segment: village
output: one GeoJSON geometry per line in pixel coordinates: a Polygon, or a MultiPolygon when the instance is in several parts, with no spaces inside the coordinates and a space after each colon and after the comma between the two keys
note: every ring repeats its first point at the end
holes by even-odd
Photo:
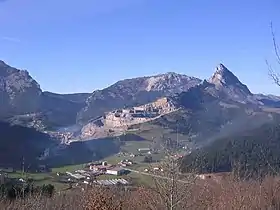
{"type": "MultiPolygon", "coordinates": [[[[92,184],[111,185],[122,184],[126,185],[130,183],[126,180],[122,178],[118,178],[109,180],[97,180],[97,176],[98,177],[102,175],[112,175],[117,177],[123,175],[127,174],[130,172],[124,168],[120,165],[116,165],[108,164],[107,162],[103,161],[104,162],[99,162],[86,164],[85,168],[84,169],[80,169],[73,172],[66,171],[68,172],[64,173],[57,173],[57,176],[60,177],[60,181],[62,182],[71,183],[77,183],[81,182],[85,184],[92,184]]],[[[123,162],[120,164],[124,164],[123,162]]]]}
{"type": "Polygon", "coordinates": [[[151,171],[159,173],[164,171],[159,167],[153,167],[151,168],[147,166],[150,164],[153,152],[150,148],[138,148],[138,154],[133,154],[120,152],[116,157],[125,157],[116,164],[112,164],[106,161],[101,161],[93,162],[86,164],[83,168],[73,171],[67,171],[64,173],[59,173],[55,174],[59,177],[60,182],[69,183],[80,183],[92,185],[92,184],[107,185],[132,185],[133,183],[128,180],[131,173],[135,173],[151,172],[151,171]],[[145,164],[143,163],[137,162],[132,159],[138,156],[143,157],[144,155],[145,164]],[[112,179],[101,179],[105,176],[105,177],[109,177],[112,179]],[[127,179],[123,178],[127,176],[127,179]],[[139,172],[139,167],[141,168],[139,172]],[[146,165],[146,167],[142,166],[146,165]],[[138,168],[138,170],[134,170],[138,168]]]}

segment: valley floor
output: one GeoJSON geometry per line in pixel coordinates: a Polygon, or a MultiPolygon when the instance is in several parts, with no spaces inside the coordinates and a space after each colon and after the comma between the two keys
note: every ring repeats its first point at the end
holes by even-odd
{"type": "MultiPolygon", "coordinates": [[[[134,185],[142,185],[149,186],[153,181],[152,177],[143,174],[140,172],[145,172],[148,168],[155,167],[159,162],[165,158],[164,152],[160,152],[153,154],[148,154],[136,155],[131,157],[131,154],[137,154],[139,148],[149,148],[151,145],[151,141],[127,141],[121,148],[120,153],[107,157],[99,161],[105,161],[109,164],[117,165],[121,161],[127,159],[133,161],[133,165],[127,167],[130,172],[129,174],[117,176],[113,175],[103,175],[97,176],[97,180],[118,179],[123,178],[127,180],[134,185]],[[144,160],[147,155],[152,156],[152,163],[145,163],[144,160]]],[[[8,178],[14,178],[21,179],[19,178],[28,179],[32,179],[35,185],[51,184],[54,185],[57,191],[63,191],[69,188],[69,183],[65,182],[61,182],[60,178],[57,173],[64,174],[67,172],[75,173],[75,171],[80,170],[84,170],[87,163],[82,164],[66,165],[50,169],[50,172],[38,173],[22,173],[22,171],[19,171],[8,173],[8,178]]]]}

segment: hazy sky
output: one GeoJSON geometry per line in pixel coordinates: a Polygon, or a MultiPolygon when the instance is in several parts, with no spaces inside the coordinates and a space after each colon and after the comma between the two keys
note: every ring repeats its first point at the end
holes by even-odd
{"type": "Polygon", "coordinates": [[[280,43],[280,0],[274,0],[78,0],[0,0],[0,58],[9,64],[22,69],[27,69],[30,73],[40,84],[42,89],[61,93],[74,92],[90,92],[96,89],[105,87],[121,79],[172,71],[202,78],[207,78],[211,76],[215,67],[219,62],[223,63],[245,83],[254,92],[280,94],[280,89],[274,85],[267,75],[267,68],[264,59],[268,59],[277,67],[274,57],[269,25],[272,19],[280,43]]]}

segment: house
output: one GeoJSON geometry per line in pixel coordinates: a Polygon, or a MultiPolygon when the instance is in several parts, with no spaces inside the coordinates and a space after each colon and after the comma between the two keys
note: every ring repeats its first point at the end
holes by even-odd
{"type": "Polygon", "coordinates": [[[105,161],[100,164],[99,165],[95,164],[91,164],[89,167],[90,170],[95,171],[100,171],[104,172],[108,169],[106,168],[110,168],[112,166],[105,161]]]}
{"type": "Polygon", "coordinates": [[[99,166],[91,165],[89,169],[93,171],[100,171],[105,172],[107,168],[106,166],[98,165],[99,166]]]}
{"type": "Polygon", "coordinates": [[[106,174],[114,175],[118,176],[122,175],[126,173],[126,170],[124,168],[120,168],[116,167],[116,168],[107,169],[106,174]]]}

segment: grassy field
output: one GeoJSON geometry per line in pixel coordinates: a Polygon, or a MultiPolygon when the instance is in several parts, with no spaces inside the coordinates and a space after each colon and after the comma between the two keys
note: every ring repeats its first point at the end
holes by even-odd
{"type": "Polygon", "coordinates": [[[150,148],[152,143],[151,141],[129,141],[127,142],[126,142],[124,146],[122,146],[121,150],[124,151],[132,153],[138,153],[138,149],[141,148],[150,148]]]}
{"type": "Polygon", "coordinates": [[[40,186],[46,184],[50,184],[54,185],[57,190],[62,190],[68,187],[68,186],[62,183],[56,181],[54,178],[56,175],[53,173],[24,173],[24,175],[21,171],[18,171],[14,172],[8,173],[9,178],[13,178],[18,179],[22,178],[25,179],[32,179],[34,184],[38,186],[40,186]]]}
{"type": "Polygon", "coordinates": [[[77,170],[82,169],[84,168],[86,164],[81,164],[77,165],[68,165],[57,168],[52,168],[52,172],[58,173],[56,172],[64,173],[68,171],[68,172],[72,172],[77,170]]]}

